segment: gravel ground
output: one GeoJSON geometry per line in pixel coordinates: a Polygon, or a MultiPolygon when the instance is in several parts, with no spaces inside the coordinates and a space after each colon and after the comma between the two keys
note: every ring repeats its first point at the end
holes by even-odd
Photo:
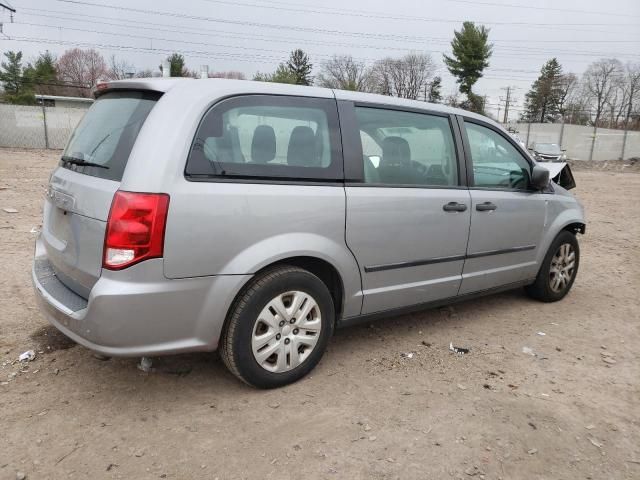
{"type": "Polygon", "coordinates": [[[400,479],[484,478],[495,479],[640,479],[640,357],[639,296],[640,175],[622,167],[612,171],[576,170],[577,194],[586,205],[589,223],[586,236],[580,238],[583,263],[573,290],[563,301],[553,304],[536,303],[517,291],[338,331],[319,367],[305,380],[275,391],[255,391],[232,378],[215,354],[194,354],[156,359],[154,373],[144,373],[136,368],[137,359],[99,360],[49,327],[36,308],[30,283],[32,246],[41,217],[42,194],[59,152],[0,149],[0,479],[15,479],[18,471],[30,479],[62,478],[275,479],[293,478],[400,479]],[[22,365],[16,361],[21,351],[36,349],[36,360],[22,365]],[[448,350],[449,342],[472,349],[468,355],[455,355],[448,350]]]}

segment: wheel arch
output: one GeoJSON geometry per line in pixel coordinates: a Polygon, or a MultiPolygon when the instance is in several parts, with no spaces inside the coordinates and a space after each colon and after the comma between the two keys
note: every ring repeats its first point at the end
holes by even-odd
{"type": "Polygon", "coordinates": [[[563,227],[562,227],[561,231],[568,231],[575,234],[579,233],[584,234],[586,233],[586,225],[585,223],[580,221],[576,221],[568,224],[563,227]]]}
{"type": "Polygon", "coordinates": [[[325,259],[316,256],[306,255],[297,255],[282,258],[275,260],[270,263],[259,268],[241,287],[236,294],[225,314],[225,319],[222,331],[226,329],[227,324],[234,308],[238,301],[245,292],[247,288],[256,277],[268,270],[276,268],[280,266],[294,266],[308,271],[318,277],[327,287],[330,293],[334,303],[335,320],[336,325],[344,312],[346,297],[344,281],[337,267],[325,259]]]}
{"type": "Polygon", "coordinates": [[[586,229],[586,224],[582,218],[576,218],[576,216],[567,214],[568,215],[561,215],[548,227],[541,243],[541,247],[538,251],[537,260],[538,265],[540,265],[554,239],[563,231],[568,231],[574,234],[581,233],[585,233],[586,229]]]}

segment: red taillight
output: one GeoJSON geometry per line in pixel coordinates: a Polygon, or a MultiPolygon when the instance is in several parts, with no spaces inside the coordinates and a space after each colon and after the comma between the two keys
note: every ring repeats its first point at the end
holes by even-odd
{"type": "Polygon", "coordinates": [[[112,270],[120,270],[146,259],[162,257],[163,253],[165,227],[170,197],[166,194],[137,193],[121,191],[117,191],[114,196],[106,227],[103,260],[103,267],[112,270]]]}

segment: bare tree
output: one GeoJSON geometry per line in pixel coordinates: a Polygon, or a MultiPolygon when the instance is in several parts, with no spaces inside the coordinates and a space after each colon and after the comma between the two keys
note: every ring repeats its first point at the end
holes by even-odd
{"type": "MultiPolygon", "coordinates": [[[[149,78],[154,77],[154,71],[151,69],[145,69],[139,71],[134,74],[135,78],[149,78]]],[[[161,76],[161,72],[157,72],[157,76],[161,76]]]]}
{"type": "Polygon", "coordinates": [[[624,117],[624,124],[625,128],[628,127],[628,121],[632,114],[640,105],[640,63],[629,63],[626,66],[623,79],[623,89],[624,91],[623,100],[618,111],[616,121],[619,125],[620,119],[624,117]]]}
{"type": "Polygon", "coordinates": [[[588,68],[584,75],[584,83],[586,91],[589,95],[595,110],[594,125],[598,125],[604,111],[611,101],[618,87],[617,81],[622,74],[623,70],[621,62],[616,59],[601,59],[591,64],[588,68]]]}
{"type": "Polygon", "coordinates": [[[565,115],[566,107],[578,87],[578,79],[576,75],[572,73],[568,73],[560,76],[558,84],[558,110],[561,115],[565,115]]]}
{"type": "Polygon", "coordinates": [[[109,69],[108,67],[107,77],[112,80],[119,80],[123,79],[130,78],[134,75],[135,69],[133,65],[125,60],[119,60],[115,55],[111,55],[109,62],[109,69]]]}
{"type": "Polygon", "coordinates": [[[436,70],[435,64],[429,54],[411,53],[397,59],[388,57],[377,62],[372,69],[376,84],[376,91],[383,94],[396,96],[401,98],[416,99],[423,94],[436,70]]]}
{"type": "Polygon", "coordinates": [[[372,70],[366,66],[363,62],[359,62],[353,59],[352,55],[335,55],[331,58],[323,63],[321,72],[316,79],[316,84],[323,87],[355,91],[367,92],[371,92],[375,90],[375,84],[372,70]]]}
{"type": "Polygon", "coordinates": [[[75,94],[86,97],[90,96],[90,89],[94,87],[100,78],[107,78],[108,74],[108,70],[106,62],[100,53],[94,49],[84,50],[78,48],[74,48],[66,51],[57,61],[57,68],[59,79],[72,84],[75,94]]]}
{"type": "Polygon", "coordinates": [[[453,107],[459,107],[461,102],[459,89],[455,88],[450,94],[446,96],[444,100],[444,104],[453,107]]]}

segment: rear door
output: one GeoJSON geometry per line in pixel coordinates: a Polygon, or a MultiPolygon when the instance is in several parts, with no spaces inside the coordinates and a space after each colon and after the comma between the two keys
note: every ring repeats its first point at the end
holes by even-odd
{"type": "Polygon", "coordinates": [[[544,226],[546,214],[546,196],[530,188],[530,176],[532,165],[506,134],[490,124],[469,119],[463,119],[463,136],[470,166],[468,167],[471,198],[471,224],[468,248],[460,294],[470,293],[510,284],[534,278],[537,272],[536,258],[544,226]]]}
{"type": "Polygon", "coordinates": [[[140,129],[161,94],[153,92],[123,91],[103,94],[91,107],[75,129],[63,154],[59,165],[52,174],[45,199],[42,238],[48,260],[59,279],[78,294],[86,298],[101,272],[103,246],[106,223],[114,193],[118,188],[131,151],[140,129]]]}
{"type": "Polygon", "coordinates": [[[372,313],[456,296],[460,285],[470,221],[470,197],[459,168],[453,125],[454,118],[445,114],[393,109],[364,104],[340,103],[345,163],[347,206],[346,239],[359,264],[363,286],[363,314],[372,313]]]}

